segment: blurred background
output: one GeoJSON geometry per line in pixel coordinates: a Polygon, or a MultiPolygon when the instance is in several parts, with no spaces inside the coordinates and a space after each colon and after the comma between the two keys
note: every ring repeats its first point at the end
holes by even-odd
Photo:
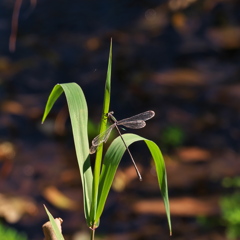
{"type": "MultiPolygon", "coordinates": [[[[66,103],[63,95],[57,102],[45,123],[41,126],[41,118],[49,94],[56,83],[76,82],[82,87],[88,103],[89,111],[89,133],[90,141],[98,132],[98,124],[100,120],[110,41],[113,38],[113,60],[111,109],[119,120],[147,110],[155,110],[156,116],[147,122],[147,126],[143,129],[133,132],[156,142],[162,150],[167,168],[173,232],[173,236],[169,238],[169,230],[153,164],[147,149],[143,143],[135,143],[130,149],[143,176],[143,181],[139,182],[128,154],[123,158],[97,232],[97,239],[122,239],[126,240],[165,239],[217,240],[240,239],[240,158],[239,154],[240,138],[240,25],[240,2],[236,0],[137,0],[106,0],[98,1],[36,0],[28,1],[0,0],[0,7],[0,174],[0,237],[5,235],[7,240],[39,240],[43,238],[41,226],[48,220],[42,204],[45,204],[53,215],[64,219],[63,230],[66,240],[80,240],[89,239],[83,211],[81,185],[66,103]],[[12,29],[12,17],[15,4],[19,4],[20,10],[18,19],[15,51],[9,51],[9,40],[12,29]]],[[[112,132],[112,139],[118,134],[112,132]]]]}

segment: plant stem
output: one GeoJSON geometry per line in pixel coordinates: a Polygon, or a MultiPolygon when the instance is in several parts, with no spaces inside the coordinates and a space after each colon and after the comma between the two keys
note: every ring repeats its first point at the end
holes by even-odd
{"type": "Polygon", "coordinates": [[[95,238],[95,229],[92,229],[91,236],[91,240],[94,240],[95,238]]]}

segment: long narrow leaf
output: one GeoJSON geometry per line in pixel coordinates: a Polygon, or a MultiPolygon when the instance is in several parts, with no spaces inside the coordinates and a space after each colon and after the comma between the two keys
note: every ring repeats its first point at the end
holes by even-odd
{"type": "Polygon", "coordinates": [[[44,122],[47,116],[51,110],[55,102],[59,97],[62,94],[63,90],[59,84],[58,84],[56,85],[55,85],[52,91],[49,96],[48,100],[46,104],[45,109],[42,120],[42,124],[44,122]]]}
{"type": "Polygon", "coordinates": [[[56,236],[58,240],[64,240],[64,238],[57,225],[53,217],[49,211],[48,210],[46,206],[44,205],[45,210],[48,216],[53,229],[56,236]]]}
{"type": "MultiPolygon", "coordinates": [[[[95,161],[94,173],[93,180],[93,199],[91,207],[91,215],[90,213],[91,220],[91,224],[93,229],[98,226],[98,221],[95,221],[95,217],[97,205],[98,191],[99,181],[102,162],[103,147],[104,146],[100,145],[97,150],[95,161]]],[[[106,130],[107,120],[106,115],[109,111],[110,102],[111,84],[111,78],[112,58],[112,42],[111,40],[109,53],[108,66],[106,80],[104,94],[103,106],[101,122],[100,127],[100,133],[106,130]]]]}
{"type": "Polygon", "coordinates": [[[80,172],[83,187],[84,203],[85,216],[89,225],[90,219],[90,208],[92,192],[92,171],[90,166],[89,149],[87,128],[88,114],[87,106],[85,98],[81,88],[75,83],[67,83],[65,84],[59,84],[54,87],[49,97],[45,110],[43,117],[43,121],[44,121],[51,109],[53,105],[63,91],[64,92],[67,100],[71,122],[73,134],[76,153],[80,172]]]}
{"type": "MultiPolygon", "coordinates": [[[[108,66],[106,79],[104,95],[103,107],[103,111],[102,112],[103,116],[101,117],[104,117],[104,113],[105,114],[109,112],[110,101],[111,87],[111,80],[112,64],[112,40],[111,40],[109,53],[108,66]]],[[[102,124],[104,125],[103,127],[104,129],[106,124],[102,124]]]]}
{"type": "MultiPolygon", "coordinates": [[[[100,218],[111,186],[119,163],[126,149],[120,137],[117,137],[112,143],[108,149],[105,156],[100,180],[99,191],[98,206],[97,210],[96,219],[100,218]]],[[[164,162],[163,157],[159,148],[154,142],[134,134],[122,134],[123,137],[127,145],[128,146],[137,141],[144,141],[148,147],[151,153],[156,166],[156,170],[158,178],[159,185],[163,198],[169,225],[170,233],[171,235],[170,205],[169,207],[167,184],[167,179],[165,166],[164,162]]]]}

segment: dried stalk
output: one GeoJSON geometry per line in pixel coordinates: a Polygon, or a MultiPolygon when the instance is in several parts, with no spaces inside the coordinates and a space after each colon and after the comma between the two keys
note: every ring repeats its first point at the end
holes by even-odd
{"type": "MultiPolygon", "coordinates": [[[[55,235],[54,231],[50,222],[49,220],[48,222],[47,222],[42,226],[44,235],[44,238],[45,236],[44,240],[58,240],[56,236],[55,235]]],[[[55,221],[60,231],[61,232],[62,232],[61,225],[63,221],[61,218],[55,218],[55,221]]]]}

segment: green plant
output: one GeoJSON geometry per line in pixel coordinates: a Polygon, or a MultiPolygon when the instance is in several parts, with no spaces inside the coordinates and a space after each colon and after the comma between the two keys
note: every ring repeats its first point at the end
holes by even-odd
{"type": "MultiPolygon", "coordinates": [[[[221,197],[220,201],[220,205],[222,216],[224,226],[225,224],[226,230],[226,234],[228,238],[228,239],[235,240],[239,238],[240,236],[240,204],[239,206],[240,200],[240,194],[239,190],[234,190],[234,192],[223,197],[221,197]]],[[[227,177],[222,180],[222,183],[223,187],[227,188],[231,188],[235,189],[235,188],[239,189],[240,183],[240,177],[235,177],[231,178],[227,177]]]]}
{"type": "Polygon", "coordinates": [[[174,147],[178,147],[182,145],[185,139],[185,133],[182,128],[178,126],[171,125],[169,126],[168,126],[164,129],[163,130],[161,136],[161,142],[165,149],[168,149],[174,147]]]}
{"type": "MultiPolygon", "coordinates": [[[[103,157],[103,143],[97,149],[95,161],[94,171],[92,171],[90,163],[89,146],[89,142],[87,129],[88,117],[88,110],[86,101],[82,89],[75,83],[68,83],[64,84],[59,84],[54,87],[48,99],[45,109],[42,121],[43,123],[55,102],[64,91],[67,100],[71,122],[76,153],[83,187],[84,205],[84,211],[87,224],[92,231],[91,234],[91,239],[94,239],[95,229],[99,226],[99,222],[111,186],[119,163],[126,149],[120,137],[117,137],[111,144],[107,150],[105,155],[103,157]]],[[[159,148],[154,142],[134,134],[123,134],[122,136],[128,146],[137,141],[144,141],[149,149],[156,166],[156,170],[159,184],[162,194],[166,210],[169,227],[171,232],[170,212],[168,196],[166,171],[163,157],[159,148]]],[[[105,87],[103,107],[100,128],[100,133],[104,132],[107,127],[107,120],[106,115],[109,111],[110,101],[111,79],[112,49],[112,43],[110,49],[107,74],[105,87]]],[[[64,239],[57,227],[50,213],[47,211],[55,233],[58,234],[58,239],[64,239]]]]}
{"type": "Polygon", "coordinates": [[[7,227],[0,223],[0,239],[3,240],[27,240],[27,236],[23,233],[20,233],[14,229],[9,227],[7,227]]]}
{"type": "Polygon", "coordinates": [[[240,186],[240,177],[235,177],[229,178],[231,177],[225,177],[222,181],[222,186],[226,188],[235,187],[235,188],[239,188],[240,186]]]}
{"type": "Polygon", "coordinates": [[[240,199],[240,192],[236,192],[226,197],[222,197],[220,201],[220,205],[222,213],[222,217],[224,221],[224,225],[226,226],[226,233],[228,238],[232,240],[235,240],[239,238],[240,236],[240,205],[239,207],[240,199]]]}

